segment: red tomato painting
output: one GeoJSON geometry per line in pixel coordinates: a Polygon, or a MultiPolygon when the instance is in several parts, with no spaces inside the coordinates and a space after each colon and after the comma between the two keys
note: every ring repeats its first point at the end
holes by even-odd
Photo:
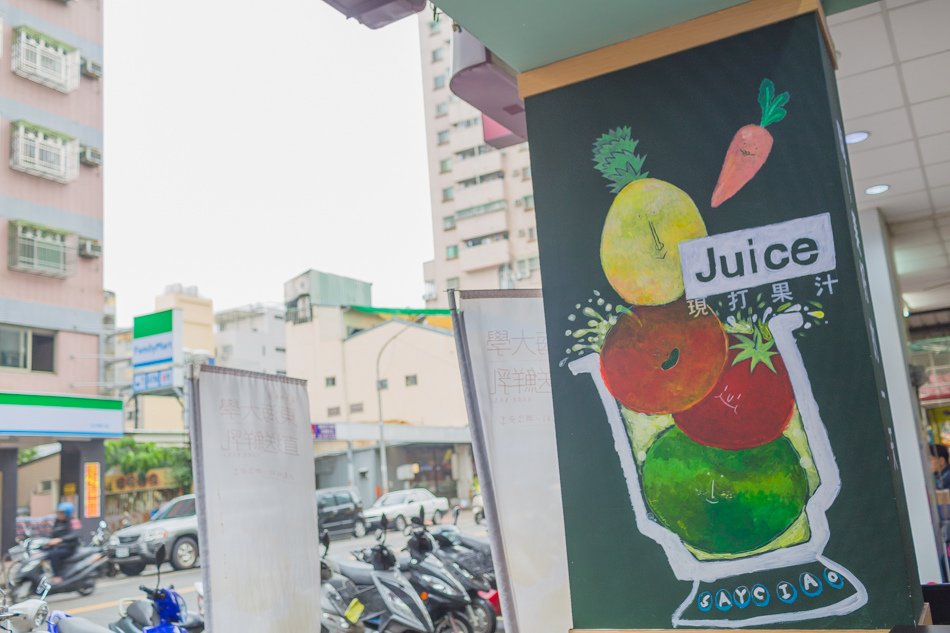
{"type": "Polygon", "coordinates": [[[712,388],[723,369],[727,354],[725,333],[718,318],[710,312],[691,314],[684,298],[664,305],[631,307],[631,314],[623,314],[607,333],[601,352],[601,372],[610,393],[625,406],[635,411],[653,414],[672,413],[686,409],[702,399],[712,388]]]}
{"type": "Polygon", "coordinates": [[[794,404],[794,395],[786,368],[780,356],[772,349],[775,341],[763,341],[761,336],[729,335],[730,350],[726,367],[713,388],[705,398],[687,410],[674,414],[674,422],[691,440],[704,445],[733,451],[753,448],[775,440],[783,433],[792,415],[794,404]]]}

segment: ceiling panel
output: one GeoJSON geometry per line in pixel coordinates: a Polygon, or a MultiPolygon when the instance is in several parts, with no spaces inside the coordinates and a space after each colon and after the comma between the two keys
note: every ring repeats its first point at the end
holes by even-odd
{"type": "MultiPolygon", "coordinates": [[[[855,174],[859,174],[863,177],[872,177],[899,171],[909,170],[920,166],[916,144],[913,140],[878,148],[849,153],[852,169],[855,174]]],[[[855,146],[855,151],[861,146],[855,146]]]]}
{"type": "Polygon", "coordinates": [[[870,208],[876,206],[889,198],[908,193],[925,190],[923,174],[919,168],[905,171],[892,173],[874,177],[857,179],[862,176],[859,172],[854,172],[856,199],[860,208],[870,208]],[[864,193],[865,189],[878,184],[888,184],[891,188],[883,194],[871,195],[864,193]]]}
{"type": "Polygon", "coordinates": [[[938,188],[950,186],[950,162],[936,164],[927,166],[925,169],[928,185],[933,188],[938,188]]]}
{"type": "Polygon", "coordinates": [[[871,136],[861,143],[849,146],[849,155],[870,149],[913,139],[914,135],[910,122],[908,111],[904,107],[846,121],[846,133],[861,131],[871,132],[871,136]]]}
{"type": "MultiPolygon", "coordinates": [[[[887,67],[856,75],[839,79],[838,84],[842,110],[845,119],[852,119],[905,106],[896,67],[892,65],[887,67]]],[[[845,56],[848,51],[842,51],[845,56]]]]}
{"type": "Polygon", "coordinates": [[[935,187],[931,188],[931,197],[935,207],[940,209],[950,207],[950,187],[946,186],[942,187],[935,187]]]}
{"type": "Polygon", "coordinates": [[[882,11],[878,2],[873,2],[868,4],[845,11],[827,17],[827,23],[831,26],[836,26],[850,22],[871,15],[878,14],[882,11]]]}
{"type": "Polygon", "coordinates": [[[917,2],[889,12],[890,23],[899,60],[904,61],[948,50],[947,24],[950,24],[950,3],[946,0],[926,0],[921,2],[917,2]]]}
{"type": "Polygon", "coordinates": [[[933,221],[928,221],[920,224],[922,224],[922,228],[908,233],[892,235],[891,243],[895,252],[920,246],[927,246],[942,243],[941,236],[933,230],[933,221]]]}
{"type": "MultiPolygon", "coordinates": [[[[912,105],[910,109],[917,134],[921,136],[927,136],[944,132],[950,132],[950,97],[947,97],[924,103],[912,105]]],[[[942,70],[947,73],[947,68],[942,70]]]]}
{"type": "Polygon", "coordinates": [[[879,42],[888,39],[883,16],[879,13],[868,17],[843,24],[834,31],[834,42],[836,50],[840,52],[838,59],[838,77],[845,77],[890,65],[895,62],[890,47],[879,46],[879,42]]]}
{"type": "Polygon", "coordinates": [[[911,103],[917,103],[943,97],[950,95],[950,57],[950,51],[917,59],[901,64],[907,95],[911,103]]]}
{"type": "Polygon", "coordinates": [[[886,0],[886,7],[889,9],[894,9],[906,5],[911,4],[917,0],[886,0]]]}
{"type": "MultiPolygon", "coordinates": [[[[919,140],[922,158],[925,164],[932,164],[950,161],[950,132],[922,138],[919,140]]],[[[950,109],[945,115],[950,119],[950,109]]]]}

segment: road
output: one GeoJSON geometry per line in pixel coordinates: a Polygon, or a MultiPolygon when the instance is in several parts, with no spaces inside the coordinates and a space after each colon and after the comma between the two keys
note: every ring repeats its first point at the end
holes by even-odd
{"type": "MultiPolygon", "coordinates": [[[[119,576],[101,579],[96,586],[96,591],[90,596],[82,597],[75,593],[48,596],[48,602],[51,610],[62,610],[104,626],[118,620],[118,605],[120,599],[141,597],[140,585],[154,587],[157,579],[155,566],[150,566],[142,575],[134,577],[119,576]]],[[[173,585],[183,597],[191,610],[198,611],[194,583],[201,579],[201,569],[174,571],[166,564],[161,575],[162,586],[173,585]]],[[[328,555],[335,557],[348,557],[351,550],[364,548],[375,544],[374,535],[370,534],[360,539],[341,537],[332,539],[328,555]]],[[[459,520],[458,526],[463,533],[474,536],[487,536],[485,526],[476,524],[469,513],[464,513],[459,520]]],[[[387,543],[396,550],[405,546],[407,536],[391,531],[387,535],[387,543]]],[[[449,522],[451,518],[446,518],[443,522],[449,522]]]]}

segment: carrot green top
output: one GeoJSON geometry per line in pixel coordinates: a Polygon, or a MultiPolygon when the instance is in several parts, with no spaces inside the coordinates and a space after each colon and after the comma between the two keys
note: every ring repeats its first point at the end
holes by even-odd
{"type": "Polygon", "coordinates": [[[614,129],[603,135],[594,142],[593,151],[595,166],[611,183],[608,187],[612,193],[618,193],[629,183],[647,176],[649,172],[639,173],[647,155],[640,155],[634,154],[639,140],[630,139],[631,128],[627,126],[614,129]]]}
{"type": "Polygon", "coordinates": [[[775,88],[773,82],[766,78],[761,82],[758,97],[758,101],[762,110],[762,118],[760,126],[764,128],[770,124],[781,121],[786,115],[786,110],[782,107],[789,102],[790,97],[788,92],[783,92],[775,98],[775,88]]]}

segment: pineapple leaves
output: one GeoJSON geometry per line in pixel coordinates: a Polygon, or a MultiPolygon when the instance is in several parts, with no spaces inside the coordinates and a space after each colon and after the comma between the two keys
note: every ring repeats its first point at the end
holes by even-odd
{"type": "Polygon", "coordinates": [[[596,168],[610,183],[608,187],[612,193],[617,193],[629,183],[647,176],[648,172],[640,173],[647,155],[637,155],[635,151],[639,141],[630,138],[631,128],[627,126],[614,129],[598,138],[593,144],[593,159],[596,168]]]}
{"type": "Polygon", "coordinates": [[[772,81],[766,78],[761,82],[758,97],[758,102],[762,112],[761,127],[765,127],[772,123],[776,123],[784,119],[787,113],[784,107],[789,102],[790,96],[788,92],[784,92],[776,97],[774,85],[772,81]]]}

